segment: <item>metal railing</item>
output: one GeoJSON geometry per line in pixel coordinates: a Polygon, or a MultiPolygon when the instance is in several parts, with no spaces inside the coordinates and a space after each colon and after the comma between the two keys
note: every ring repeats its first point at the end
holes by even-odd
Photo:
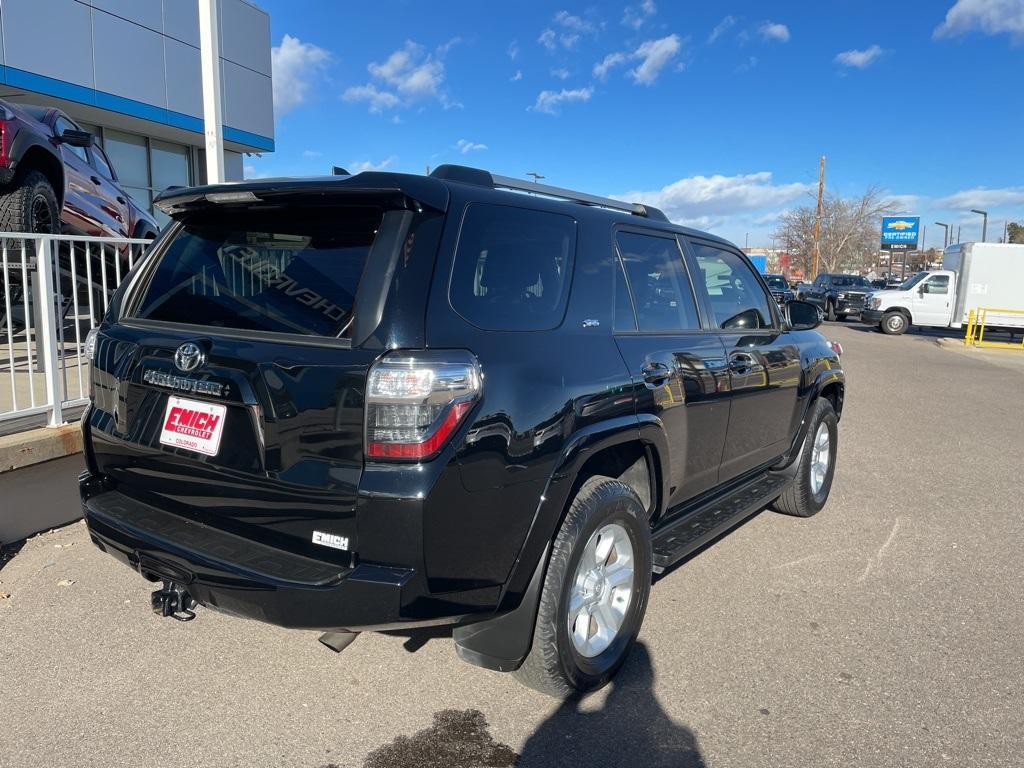
{"type": "Polygon", "coordinates": [[[989,348],[1015,349],[1024,350],[1024,310],[989,308],[979,308],[969,312],[967,325],[965,333],[964,343],[971,346],[989,348]],[[994,341],[985,339],[986,330],[995,328],[997,333],[1008,333],[1011,341],[994,341]],[[1014,335],[1021,335],[1021,341],[1017,342],[1012,340],[1014,335]]]}
{"type": "Polygon", "coordinates": [[[87,332],[99,323],[108,306],[111,295],[151,241],[144,239],[0,233],[0,287],[3,291],[0,306],[0,434],[40,425],[57,426],[74,417],[88,401],[89,373],[85,350],[87,332]]]}

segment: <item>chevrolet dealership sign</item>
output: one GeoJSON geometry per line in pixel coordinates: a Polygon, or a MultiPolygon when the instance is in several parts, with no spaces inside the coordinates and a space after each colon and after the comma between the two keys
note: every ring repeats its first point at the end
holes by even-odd
{"type": "Polygon", "coordinates": [[[920,217],[912,216],[901,216],[899,217],[883,217],[881,233],[881,250],[915,251],[918,249],[920,217]]]}

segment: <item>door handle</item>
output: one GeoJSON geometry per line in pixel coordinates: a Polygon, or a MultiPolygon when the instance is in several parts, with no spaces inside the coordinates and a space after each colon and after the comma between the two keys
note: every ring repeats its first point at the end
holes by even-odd
{"type": "Polygon", "coordinates": [[[731,356],[729,366],[731,371],[738,374],[746,374],[750,372],[755,363],[753,356],[746,353],[735,353],[731,356]]]}
{"type": "Polygon", "coordinates": [[[668,366],[663,363],[657,362],[652,362],[644,365],[641,370],[646,383],[655,386],[659,386],[670,378],[671,372],[668,366]]]}
{"type": "Polygon", "coordinates": [[[96,175],[92,175],[90,178],[92,182],[96,185],[100,185],[102,183],[100,178],[96,175]]]}

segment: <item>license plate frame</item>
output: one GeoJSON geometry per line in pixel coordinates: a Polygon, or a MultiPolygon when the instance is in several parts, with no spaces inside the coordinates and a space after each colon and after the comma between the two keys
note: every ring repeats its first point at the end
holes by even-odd
{"type": "Polygon", "coordinates": [[[159,440],[160,444],[189,451],[213,458],[218,454],[226,419],[227,408],[223,405],[185,398],[171,395],[168,399],[161,425],[159,440]]]}

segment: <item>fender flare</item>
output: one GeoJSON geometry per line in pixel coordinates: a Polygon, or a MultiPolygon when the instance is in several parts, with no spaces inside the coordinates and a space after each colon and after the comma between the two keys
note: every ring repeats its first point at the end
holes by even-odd
{"type": "Polygon", "coordinates": [[[457,653],[464,661],[496,671],[512,671],[519,668],[531,650],[535,622],[553,538],[561,523],[579,471],[591,456],[609,447],[638,440],[644,444],[655,480],[657,498],[652,505],[656,515],[667,496],[669,480],[663,464],[668,455],[667,438],[661,421],[653,416],[627,416],[589,425],[573,434],[567,441],[546,484],[524,543],[503,589],[495,614],[483,621],[457,626],[453,633],[457,653]]]}
{"type": "Polygon", "coordinates": [[[16,159],[11,165],[12,170],[18,171],[25,155],[29,150],[37,147],[49,155],[58,167],[59,183],[54,185],[54,191],[58,201],[58,207],[62,210],[65,193],[65,169],[63,159],[59,151],[48,141],[26,128],[22,128],[15,136],[9,151],[9,156],[16,159]]]}
{"type": "Polygon", "coordinates": [[[798,458],[809,426],[808,418],[815,401],[819,398],[824,388],[833,383],[839,383],[845,391],[846,376],[841,369],[832,369],[820,372],[812,384],[804,405],[800,425],[785,458],[772,468],[777,471],[781,471],[793,466],[798,458]]]}

